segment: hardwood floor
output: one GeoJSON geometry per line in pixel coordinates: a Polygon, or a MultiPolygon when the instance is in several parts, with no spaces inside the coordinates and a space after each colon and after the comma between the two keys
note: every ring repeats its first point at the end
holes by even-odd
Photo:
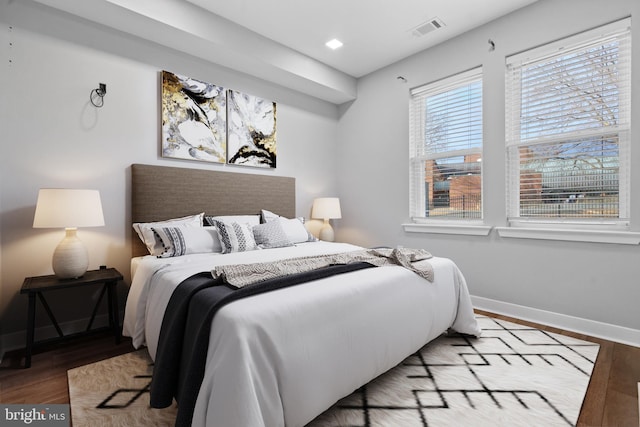
{"type": "MultiPolygon", "coordinates": [[[[51,403],[69,403],[68,389],[66,372],[70,369],[132,351],[130,340],[124,339],[120,345],[114,345],[113,336],[104,334],[83,338],[68,342],[36,349],[32,359],[32,368],[23,369],[24,358],[23,351],[17,351],[6,354],[0,367],[0,403],[30,404],[51,403]]],[[[640,379],[640,348],[626,345],[565,331],[550,327],[478,310],[478,313],[597,343],[601,346],[577,425],[585,427],[639,427],[638,386],[640,379]]]]}
{"type": "Polygon", "coordinates": [[[35,349],[32,358],[32,366],[28,369],[24,369],[24,350],[6,353],[0,366],[0,403],[25,404],[60,404],[69,403],[67,376],[67,370],[133,351],[130,339],[124,337],[120,344],[115,344],[113,335],[106,333],[102,333],[57,344],[44,345],[35,349]]]}

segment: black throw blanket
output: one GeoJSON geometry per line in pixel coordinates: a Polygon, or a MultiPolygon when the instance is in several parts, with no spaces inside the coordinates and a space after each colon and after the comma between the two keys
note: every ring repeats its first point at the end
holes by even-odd
{"type": "Polygon", "coordinates": [[[242,298],[307,282],[335,275],[372,267],[373,265],[363,262],[333,265],[309,272],[285,276],[237,289],[226,286],[221,279],[214,280],[209,272],[198,273],[183,281],[174,291],[167,306],[160,333],[151,387],[150,406],[156,408],[162,408],[170,406],[175,398],[178,403],[177,427],[190,426],[196,401],[204,374],[207,357],[211,324],[215,313],[226,304],[242,298]]]}

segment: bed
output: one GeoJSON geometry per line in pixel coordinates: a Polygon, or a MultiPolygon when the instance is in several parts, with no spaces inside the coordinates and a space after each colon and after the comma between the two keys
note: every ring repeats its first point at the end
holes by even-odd
{"type": "MultiPolygon", "coordinates": [[[[475,319],[464,277],[452,259],[432,257],[421,262],[433,271],[431,283],[405,267],[392,265],[354,270],[238,299],[221,307],[209,325],[203,369],[192,407],[183,410],[182,399],[178,403],[178,424],[200,426],[305,426],[340,399],[396,365],[430,341],[449,330],[479,336],[480,330],[475,319]]],[[[250,221],[260,212],[275,216],[283,224],[295,224],[295,179],[283,177],[144,165],[132,165],[132,222],[145,224],[175,218],[189,217],[199,213],[224,219],[226,224],[250,221]]],[[[132,338],[135,347],[146,346],[155,362],[164,357],[161,333],[163,321],[180,284],[197,273],[206,274],[218,266],[277,262],[293,258],[361,252],[365,249],[350,244],[297,240],[296,244],[228,253],[204,252],[160,258],[149,254],[148,248],[134,235],[132,241],[132,284],[127,301],[123,333],[132,338]]]]}

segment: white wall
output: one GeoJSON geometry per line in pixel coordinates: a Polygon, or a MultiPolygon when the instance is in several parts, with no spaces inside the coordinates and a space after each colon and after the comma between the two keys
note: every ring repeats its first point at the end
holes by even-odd
{"type": "MultiPolygon", "coordinates": [[[[531,308],[535,315],[545,311],[639,331],[638,305],[640,289],[635,283],[640,275],[640,248],[636,246],[502,239],[492,232],[488,237],[476,237],[404,233],[400,225],[408,220],[408,90],[413,87],[483,64],[485,73],[485,149],[483,157],[485,221],[494,226],[506,226],[504,210],[504,56],[639,12],[640,4],[634,0],[541,0],[530,7],[358,80],[358,99],[337,110],[335,106],[182,53],[105,28],[28,1],[0,0],[0,130],[0,318],[0,355],[2,351],[2,334],[20,335],[26,323],[26,298],[18,293],[24,277],[50,273],[51,254],[63,231],[31,228],[38,188],[48,186],[74,186],[100,189],[107,226],[78,232],[89,248],[91,269],[103,264],[116,267],[128,276],[130,247],[129,164],[142,163],[224,170],[237,173],[263,173],[297,177],[297,214],[307,216],[314,196],[340,195],[344,218],[335,222],[339,239],[365,245],[401,245],[426,248],[437,255],[453,258],[464,272],[473,296],[531,308]],[[278,101],[278,167],[274,172],[159,158],[158,72],[163,68],[278,101]],[[89,93],[101,81],[108,85],[104,108],[96,109],[89,104],[89,93]],[[488,52],[487,38],[496,41],[496,51],[488,52]],[[409,83],[397,81],[398,74],[406,77],[409,83]]],[[[640,43],[633,43],[633,111],[640,112],[640,43]]],[[[640,150],[632,149],[633,184],[640,182],[640,150]]],[[[634,231],[640,231],[640,197],[633,198],[634,231]]],[[[70,308],[83,304],[85,294],[73,292],[59,298],[71,298],[70,308]]],[[[64,320],[85,316],[72,308],[60,316],[64,320]]],[[[640,40],[639,26],[634,27],[634,40],[640,40]]],[[[633,143],[637,147],[640,139],[634,130],[633,143]]],[[[95,298],[94,289],[84,292],[95,298]]]]}
{"type": "MultiPolygon", "coordinates": [[[[2,55],[1,96],[10,107],[0,120],[0,243],[0,335],[24,330],[26,323],[26,296],[18,294],[24,277],[52,273],[50,263],[53,250],[63,235],[63,230],[32,229],[32,223],[38,189],[42,187],[65,187],[94,188],[101,191],[106,227],[79,230],[79,236],[89,248],[91,269],[103,264],[118,268],[128,279],[130,252],[130,188],[129,165],[136,163],[223,170],[236,173],[254,173],[296,177],[297,181],[297,215],[308,216],[313,197],[335,193],[337,186],[333,162],[337,135],[337,110],[336,106],[160,46],[99,26],[31,2],[0,1],[2,55]],[[277,101],[278,167],[274,171],[159,158],[159,72],[162,68],[277,101]],[[100,82],[108,84],[103,108],[94,108],[89,101],[89,94],[100,82]]],[[[85,295],[96,298],[96,288],[49,295],[53,301],[67,300],[58,320],[63,321],[87,316],[85,295]]]]}
{"type": "MultiPolygon", "coordinates": [[[[483,169],[485,220],[491,226],[506,226],[504,188],[504,72],[505,56],[631,15],[640,16],[640,3],[636,0],[615,0],[604,2],[597,0],[541,0],[531,6],[360,79],[357,100],[341,107],[339,170],[340,194],[344,218],[339,223],[338,238],[367,246],[399,244],[429,249],[433,254],[453,258],[465,273],[471,293],[477,297],[531,308],[538,314],[550,312],[592,321],[633,329],[631,336],[640,339],[640,285],[640,247],[636,246],[500,238],[493,232],[487,237],[405,233],[400,225],[409,221],[408,164],[408,109],[409,89],[482,65],[484,69],[484,140],[483,169]],[[488,38],[496,42],[496,51],[489,52],[488,38]],[[405,85],[396,78],[400,75],[409,80],[405,85]]],[[[633,231],[640,231],[640,194],[637,187],[640,177],[640,135],[632,121],[633,206],[633,231]]],[[[633,30],[633,117],[640,117],[640,27],[636,19],[633,30]]]]}

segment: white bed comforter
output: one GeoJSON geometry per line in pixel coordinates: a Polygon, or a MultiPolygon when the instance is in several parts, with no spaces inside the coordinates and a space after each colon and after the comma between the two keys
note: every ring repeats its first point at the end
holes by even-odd
{"type": "MultiPolygon", "coordinates": [[[[465,280],[456,265],[449,259],[435,257],[427,261],[433,266],[435,279],[432,284],[405,268],[393,266],[372,268],[344,274],[239,300],[225,306],[216,314],[211,332],[206,369],[193,417],[193,426],[267,426],[303,426],[344,396],[395,366],[405,358],[448,329],[472,335],[480,334],[473,312],[465,280]]],[[[155,359],[162,317],[172,292],[180,282],[195,273],[209,270],[216,265],[259,262],[309,255],[345,252],[362,248],[347,244],[316,242],[290,247],[229,254],[201,254],[169,259],[146,257],[135,259],[132,265],[133,278],[126,308],[123,334],[132,337],[135,348],[147,344],[151,357],[155,359]]]]}

